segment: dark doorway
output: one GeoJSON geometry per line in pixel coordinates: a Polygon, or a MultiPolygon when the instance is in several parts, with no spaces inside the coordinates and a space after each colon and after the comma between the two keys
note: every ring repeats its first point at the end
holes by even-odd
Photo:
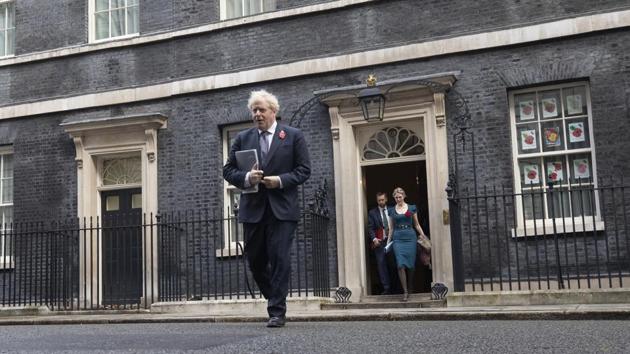
{"type": "Polygon", "coordinates": [[[142,199],[141,188],[101,192],[102,238],[102,253],[103,305],[116,305],[139,304],[142,294],[142,229],[141,225],[142,217],[142,199]]]}
{"type": "MultiPolygon", "coordinates": [[[[376,207],[376,192],[386,192],[388,199],[388,206],[393,206],[394,202],[391,194],[395,187],[401,187],[406,191],[408,203],[417,205],[419,222],[426,234],[430,237],[430,230],[428,218],[427,181],[426,161],[408,162],[394,163],[363,167],[363,180],[368,210],[376,207]]],[[[413,293],[419,293],[430,292],[432,273],[429,267],[422,265],[419,255],[416,259],[416,269],[414,278],[413,293]]],[[[382,288],[379,279],[373,252],[367,248],[367,258],[369,294],[381,294],[382,288]]],[[[388,256],[388,262],[392,287],[394,292],[401,292],[394,256],[392,251],[388,256]]]]}

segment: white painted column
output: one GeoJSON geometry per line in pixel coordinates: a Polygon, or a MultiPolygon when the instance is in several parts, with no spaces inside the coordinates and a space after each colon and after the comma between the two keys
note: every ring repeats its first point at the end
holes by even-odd
{"type": "Polygon", "coordinates": [[[448,217],[448,204],[447,195],[445,190],[448,182],[448,143],[446,131],[445,110],[445,100],[444,93],[434,93],[433,115],[425,119],[427,167],[428,180],[427,185],[429,208],[429,216],[431,228],[432,251],[433,283],[439,282],[445,284],[451,291],[453,287],[453,274],[450,229],[448,217]]]}

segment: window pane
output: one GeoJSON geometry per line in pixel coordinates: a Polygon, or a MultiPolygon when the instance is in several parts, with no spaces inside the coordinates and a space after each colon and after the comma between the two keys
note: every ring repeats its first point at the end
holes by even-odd
{"type": "Polygon", "coordinates": [[[587,118],[578,118],[574,119],[570,119],[566,120],[566,136],[567,144],[569,149],[573,149],[584,148],[590,147],[590,136],[588,120],[587,118]]]}
{"type": "Polygon", "coordinates": [[[14,28],[15,26],[15,3],[9,3],[8,5],[7,3],[8,9],[8,13],[7,28],[14,28]]]}
{"type": "Polygon", "coordinates": [[[246,0],[244,1],[245,5],[243,16],[251,15],[262,12],[261,5],[261,0],[246,0]]]}
{"type": "MultiPolygon", "coordinates": [[[[570,216],[569,197],[568,188],[554,188],[547,190],[547,212],[549,218],[562,218],[570,216]]],[[[558,223],[557,227],[560,231],[562,225],[558,223]]]]}
{"type": "Polygon", "coordinates": [[[125,6],[125,0],[111,0],[111,9],[121,8],[125,6]]]}
{"type": "Polygon", "coordinates": [[[2,172],[1,177],[6,178],[12,178],[13,174],[13,155],[11,154],[5,154],[7,155],[2,155],[3,164],[3,168],[2,172]]]}
{"type": "Polygon", "coordinates": [[[564,112],[566,116],[585,115],[587,112],[585,86],[579,86],[577,87],[567,88],[563,89],[564,112]]]}
{"type": "Polygon", "coordinates": [[[0,29],[6,29],[7,25],[6,20],[7,20],[6,16],[6,12],[7,4],[0,4],[0,29]]]}
{"type": "Polygon", "coordinates": [[[530,94],[516,95],[514,101],[514,106],[516,121],[519,122],[533,121],[537,119],[537,113],[535,101],[535,94],[530,94]]]}
{"type": "Polygon", "coordinates": [[[567,185],[566,160],[564,156],[556,156],[552,157],[548,157],[544,159],[544,163],[545,177],[547,184],[562,185],[567,185]]]}
{"type": "MultiPolygon", "coordinates": [[[[593,203],[594,192],[591,186],[588,187],[574,187],[571,193],[571,198],[573,213],[573,217],[588,216],[593,216],[594,201],[593,203]]],[[[589,220],[585,219],[585,221],[593,221],[589,220]]]]}
{"type": "Polygon", "coordinates": [[[6,51],[5,55],[11,55],[15,53],[15,29],[11,29],[7,30],[7,36],[6,40],[7,42],[6,51]]]}
{"type": "Polygon", "coordinates": [[[540,136],[537,122],[536,123],[520,124],[516,126],[516,130],[518,147],[518,152],[521,154],[533,153],[540,152],[540,136]]]}
{"type": "Polygon", "coordinates": [[[2,181],[2,202],[3,204],[12,203],[13,201],[12,196],[13,198],[13,178],[3,178],[2,181]]]}
{"type": "Polygon", "coordinates": [[[96,11],[101,11],[108,10],[109,8],[109,0],[96,0],[96,11]]]}
{"type": "Polygon", "coordinates": [[[561,105],[560,94],[559,90],[552,90],[550,91],[544,91],[539,94],[539,98],[540,116],[543,119],[557,118],[561,116],[561,105]]]}
{"type": "Polygon", "coordinates": [[[119,196],[107,196],[106,201],[106,211],[118,211],[119,209],[119,196]]]}
{"type": "Polygon", "coordinates": [[[555,121],[544,122],[541,124],[542,128],[542,132],[541,136],[543,151],[553,151],[564,150],[564,143],[563,124],[562,120],[553,120],[555,121]]]}
{"type": "Polygon", "coordinates": [[[111,12],[111,22],[112,20],[111,28],[112,34],[111,32],[111,37],[121,36],[125,34],[125,8],[120,10],[115,10],[111,12]]]}
{"type": "Polygon", "coordinates": [[[109,36],[109,12],[105,12],[103,13],[99,13],[95,15],[96,21],[96,39],[101,39],[108,38],[109,36]]]}
{"type": "Polygon", "coordinates": [[[142,193],[132,194],[132,209],[141,209],[142,207],[142,193]]]}
{"type": "MultiPolygon", "coordinates": [[[[243,242],[243,231],[241,225],[239,225],[236,219],[230,219],[230,242],[243,242]]],[[[231,189],[229,192],[229,198],[230,202],[229,209],[229,216],[234,218],[234,207],[239,205],[240,199],[240,194],[241,196],[240,190],[236,189],[231,189]]]]}
{"type": "Polygon", "coordinates": [[[127,34],[139,33],[138,22],[138,6],[134,6],[127,9],[127,27],[128,25],[127,34]]]}
{"type": "Polygon", "coordinates": [[[138,0],[127,0],[127,6],[131,6],[136,5],[138,4],[138,0]]]}
{"type": "Polygon", "coordinates": [[[272,11],[276,9],[276,0],[263,0],[263,11],[272,11]]]}
{"type": "Polygon", "coordinates": [[[544,207],[543,196],[540,189],[523,189],[523,198],[520,198],[523,204],[524,216],[526,220],[541,219],[543,218],[544,207]]]}
{"type": "Polygon", "coordinates": [[[0,57],[3,56],[7,55],[5,50],[6,42],[5,43],[6,35],[6,31],[0,31],[0,57]]]}
{"type": "Polygon", "coordinates": [[[569,155],[569,164],[571,179],[571,183],[585,184],[590,183],[593,179],[593,174],[591,161],[590,154],[577,154],[575,155],[569,155]]]}
{"type": "Polygon", "coordinates": [[[541,174],[542,170],[540,166],[540,159],[536,158],[534,159],[523,159],[519,160],[519,166],[521,174],[521,187],[525,188],[527,187],[538,186],[542,185],[542,179],[541,174]]]}
{"type": "Polygon", "coordinates": [[[240,17],[243,15],[242,0],[226,0],[226,14],[227,18],[231,18],[240,17]]]}

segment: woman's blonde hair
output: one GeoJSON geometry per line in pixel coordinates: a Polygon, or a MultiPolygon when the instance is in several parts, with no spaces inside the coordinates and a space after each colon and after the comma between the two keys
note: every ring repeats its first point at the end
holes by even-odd
{"type": "Polygon", "coordinates": [[[263,89],[263,90],[252,91],[248,100],[248,109],[251,110],[253,105],[257,102],[266,102],[271,110],[276,113],[278,112],[280,108],[278,100],[276,96],[263,89]]]}
{"type": "Polygon", "coordinates": [[[395,198],[396,194],[400,194],[399,193],[403,195],[403,197],[406,197],[406,193],[405,192],[401,187],[396,187],[398,188],[395,188],[392,194],[392,197],[395,198]]]}

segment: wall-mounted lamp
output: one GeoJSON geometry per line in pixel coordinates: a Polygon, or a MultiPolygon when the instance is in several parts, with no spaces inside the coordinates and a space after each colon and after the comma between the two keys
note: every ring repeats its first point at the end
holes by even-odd
{"type": "Polygon", "coordinates": [[[377,86],[376,88],[376,77],[371,73],[366,80],[368,88],[361,90],[358,95],[359,102],[363,113],[364,119],[369,122],[378,121],[382,121],[384,116],[385,100],[386,102],[385,96],[377,86]]]}

